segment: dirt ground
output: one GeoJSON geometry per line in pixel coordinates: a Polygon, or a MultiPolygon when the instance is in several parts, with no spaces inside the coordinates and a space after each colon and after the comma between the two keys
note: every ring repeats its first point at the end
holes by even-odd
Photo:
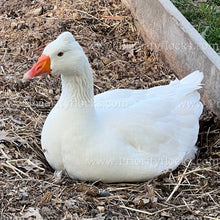
{"type": "Polygon", "coordinates": [[[47,163],[41,151],[40,136],[43,123],[51,109],[60,97],[60,79],[55,77],[39,78],[23,83],[21,80],[24,73],[30,68],[40,55],[44,46],[65,30],[71,31],[84,49],[89,59],[94,72],[95,94],[111,89],[122,88],[130,88],[141,89],[169,83],[170,80],[175,78],[175,73],[165,64],[159,51],[152,51],[144,43],[135,27],[134,22],[129,11],[122,5],[120,0],[94,0],[70,1],[50,0],[46,1],[38,0],[0,0],[0,7],[0,167],[0,204],[1,208],[0,219],[122,219],[220,219],[220,137],[219,120],[205,109],[200,121],[201,127],[197,145],[199,149],[196,159],[185,165],[179,166],[177,170],[144,183],[122,184],[104,184],[100,182],[76,182],[65,176],[59,179],[47,163]]]}

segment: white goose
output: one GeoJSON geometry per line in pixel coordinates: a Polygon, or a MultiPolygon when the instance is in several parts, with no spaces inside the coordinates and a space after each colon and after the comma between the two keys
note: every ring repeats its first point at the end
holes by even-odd
{"type": "Polygon", "coordinates": [[[157,176],[170,169],[174,169],[188,159],[193,159],[197,149],[195,145],[199,129],[199,118],[202,112],[203,106],[200,100],[200,96],[197,91],[201,86],[201,82],[203,78],[203,73],[196,71],[181,80],[172,81],[169,85],[157,87],[145,90],[137,90],[121,89],[110,91],[94,96],[93,89],[93,77],[89,62],[81,47],[75,40],[71,33],[65,31],[55,40],[46,46],[38,62],[24,76],[25,80],[44,74],[61,75],[62,81],[62,93],[59,100],[48,116],[43,127],[41,139],[46,158],[51,166],[57,171],[65,170],[71,178],[76,179],[93,181],[100,180],[104,182],[122,182],[143,181],[157,176]]]}

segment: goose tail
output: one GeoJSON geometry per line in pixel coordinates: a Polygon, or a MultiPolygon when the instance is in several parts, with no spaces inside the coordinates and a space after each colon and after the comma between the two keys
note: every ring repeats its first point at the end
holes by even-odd
{"type": "Polygon", "coordinates": [[[194,89],[198,89],[202,87],[202,83],[201,83],[204,77],[204,76],[203,72],[201,72],[197,70],[197,71],[192,72],[192,73],[185,77],[181,80],[180,79],[181,84],[190,85],[196,86],[196,88],[194,89]]]}

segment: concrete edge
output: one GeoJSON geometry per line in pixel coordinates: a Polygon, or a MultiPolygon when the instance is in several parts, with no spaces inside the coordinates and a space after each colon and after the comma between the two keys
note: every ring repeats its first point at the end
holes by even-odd
{"type": "Polygon", "coordinates": [[[147,44],[155,50],[161,51],[169,65],[176,73],[179,78],[181,78],[196,70],[204,72],[204,78],[203,82],[205,85],[201,90],[202,100],[209,110],[216,114],[220,119],[220,58],[218,55],[179,11],[169,0],[121,0],[130,10],[136,20],[138,30],[140,31],[145,42],[147,44]]]}
{"type": "Polygon", "coordinates": [[[159,0],[160,2],[163,6],[170,14],[171,15],[176,18],[176,19],[180,24],[180,26],[184,32],[188,34],[191,38],[194,43],[198,45],[198,46],[208,58],[218,69],[220,72],[220,57],[207,42],[199,33],[191,24],[182,14],[173,4],[171,1],[166,1],[166,3],[163,1],[159,0]]]}

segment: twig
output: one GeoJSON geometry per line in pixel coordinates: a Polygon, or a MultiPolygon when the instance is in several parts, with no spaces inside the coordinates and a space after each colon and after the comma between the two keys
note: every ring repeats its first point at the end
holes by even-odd
{"type": "Polygon", "coordinates": [[[118,207],[126,209],[137,212],[142,213],[153,216],[154,215],[164,211],[169,210],[175,208],[187,207],[186,206],[186,205],[175,206],[162,209],[154,212],[150,212],[142,210],[137,209],[124,206],[122,206],[122,205],[118,207]]]}
{"type": "Polygon", "coordinates": [[[148,215],[152,215],[151,216],[155,214],[153,213],[142,210],[132,208],[121,205],[118,207],[122,208],[133,211],[146,214],[148,215]]]}
{"type": "Polygon", "coordinates": [[[215,204],[216,206],[220,207],[220,206],[213,198],[210,194],[211,193],[207,193],[207,194],[210,198],[215,204]]]}
{"type": "Polygon", "coordinates": [[[23,177],[18,173],[20,173],[24,175],[29,178],[30,178],[30,176],[17,168],[17,167],[14,166],[7,161],[5,162],[7,163],[2,163],[2,165],[11,169],[21,178],[23,177]]]}
{"type": "MultiPolygon", "coordinates": [[[[218,175],[220,175],[220,172],[217,172],[217,171],[206,168],[201,168],[203,169],[199,168],[194,170],[184,173],[186,174],[184,175],[188,175],[188,174],[200,171],[206,171],[216,173],[218,175]]],[[[206,178],[204,176],[200,175],[200,177],[206,178]]]]}
{"type": "Polygon", "coordinates": [[[42,122],[42,118],[40,117],[39,116],[40,116],[31,106],[27,101],[24,101],[24,102],[28,108],[38,116],[38,118],[40,118],[40,119],[42,122]]]}
{"type": "Polygon", "coordinates": [[[188,210],[192,213],[194,212],[192,210],[184,199],[182,199],[188,210]]]}
{"type": "Polygon", "coordinates": [[[169,196],[166,201],[167,202],[171,199],[174,194],[178,189],[179,188],[183,178],[185,175],[188,168],[191,163],[192,160],[190,160],[187,166],[186,167],[186,168],[180,178],[178,183],[177,184],[174,188],[170,195],[169,196]]]}
{"type": "Polygon", "coordinates": [[[34,163],[29,159],[18,159],[16,160],[10,160],[10,162],[19,162],[23,161],[28,163],[28,164],[32,165],[36,168],[42,171],[45,171],[45,169],[39,166],[34,163]]]}
{"type": "Polygon", "coordinates": [[[1,68],[1,69],[4,75],[6,74],[4,69],[2,65],[1,68]]]}
{"type": "Polygon", "coordinates": [[[202,216],[205,218],[213,220],[220,220],[219,218],[216,218],[208,216],[202,216]]]}
{"type": "Polygon", "coordinates": [[[100,15],[100,17],[109,19],[118,20],[122,20],[125,19],[121,16],[110,16],[104,15],[100,15]]]}

